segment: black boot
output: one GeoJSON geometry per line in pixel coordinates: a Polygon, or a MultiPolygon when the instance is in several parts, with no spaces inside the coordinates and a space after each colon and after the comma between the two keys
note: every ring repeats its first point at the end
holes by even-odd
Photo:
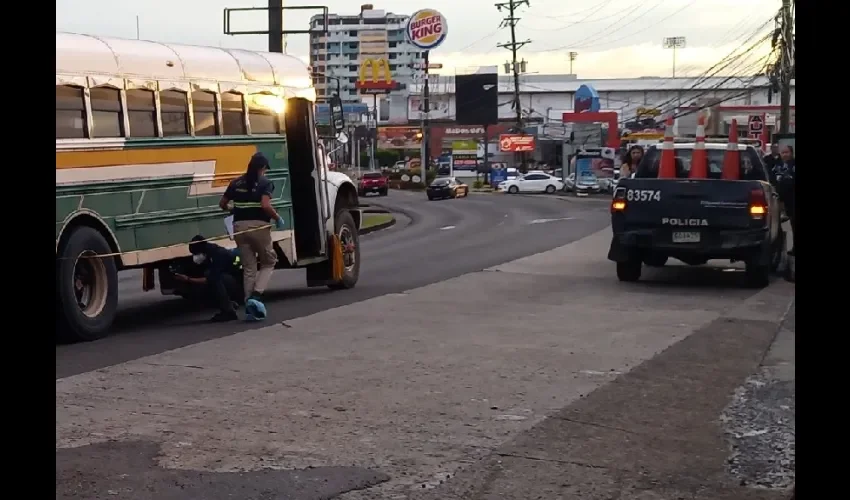
{"type": "Polygon", "coordinates": [[[232,310],[226,312],[222,311],[213,316],[210,320],[210,322],[216,322],[214,323],[233,321],[238,319],[236,312],[232,310]]]}

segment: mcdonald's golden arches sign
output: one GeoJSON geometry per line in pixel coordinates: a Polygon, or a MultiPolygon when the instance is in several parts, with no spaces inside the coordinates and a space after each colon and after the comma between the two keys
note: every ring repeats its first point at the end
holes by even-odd
{"type": "Polygon", "coordinates": [[[357,89],[364,93],[387,93],[396,88],[398,84],[393,80],[387,60],[382,58],[377,59],[367,58],[362,61],[359,74],[359,80],[355,85],[357,89]],[[370,74],[368,70],[371,70],[370,74]]]}

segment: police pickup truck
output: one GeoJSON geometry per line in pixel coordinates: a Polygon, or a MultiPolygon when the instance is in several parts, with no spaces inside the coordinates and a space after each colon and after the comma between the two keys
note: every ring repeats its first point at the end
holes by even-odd
{"type": "Polygon", "coordinates": [[[724,143],[706,143],[708,174],[707,179],[688,179],[694,143],[676,143],[674,147],[676,159],[676,178],[657,179],[661,154],[659,146],[652,146],[647,150],[634,178],[620,180],[611,203],[613,236],[608,258],[616,263],[618,278],[622,281],[636,281],[640,279],[643,264],[660,268],[672,257],[690,265],[701,265],[712,259],[726,259],[745,262],[748,285],[756,287],[768,286],[770,274],[780,268],[785,248],[785,237],[781,225],[778,195],[769,181],[768,173],[756,149],[749,145],[739,144],[740,180],[721,180],[724,155],[728,146],[724,143]]]}

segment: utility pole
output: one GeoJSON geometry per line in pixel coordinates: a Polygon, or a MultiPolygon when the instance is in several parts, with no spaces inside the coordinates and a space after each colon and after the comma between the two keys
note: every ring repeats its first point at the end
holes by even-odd
{"type": "Polygon", "coordinates": [[[780,99],[779,133],[784,134],[788,133],[790,128],[790,107],[792,71],[795,65],[794,23],[791,5],[791,0],[782,0],[780,34],[780,50],[781,50],[779,75],[780,99]]]}
{"type": "Polygon", "coordinates": [[[268,0],[268,52],[284,53],[283,42],[283,0],[268,0]]]}
{"type": "MultiPolygon", "coordinates": [[[[516,25],[520,19],[515,16],[516,10],[523,5],[529,6],[529,0],[509,0],[506,2],[495,4],[497,10],[501,12],[503,8],[508,10],[509,16],[503,19],[500,26],[510,28],[511,41],[506,43],[498,44],[497,46],[511,50],[511,62],[506,64],[510,64],[513,73],[514,91],[514,97],[513,104],[516,114],[517,127],[520,134],[524,133],[524,124],[520,99],[520,91],[519,78],[520,74],[526,70],[526,61],[517,61],[517,53],[520,48],[530,43],[529,39],[519,42],[516,39],[516,25]]],[[[520,167],[524,173],[526,169],[525,153],[520,153],[520,167]]]]}
{"type": "Polygon", "coordinates": [[[569,62],[570,74],[574,74],[573,71],[573,64],[576,59],[579,53],[572,51],[568,54],[569,58],[569,62]]]}

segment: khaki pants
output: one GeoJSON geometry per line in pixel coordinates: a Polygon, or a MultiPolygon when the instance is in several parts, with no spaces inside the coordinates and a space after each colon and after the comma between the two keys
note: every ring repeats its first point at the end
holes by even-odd
{"type": "Polygon", "coordinates": [[[271,278],[277,259],[272,243],[270,222],[264,221],[256,221],[251,220],[234,222],[234,232],[239,233],[243,231],[249,231],[244,233],[234,235],[238,247],[243,268],[243,275],[244,291],[246,299],[254,292],[263,293],[271,278]],[[258,262],[262,266],[258,273],[258,262]],[[256,229],[264,226],[269,226],[262,229],[256,229]]]}

